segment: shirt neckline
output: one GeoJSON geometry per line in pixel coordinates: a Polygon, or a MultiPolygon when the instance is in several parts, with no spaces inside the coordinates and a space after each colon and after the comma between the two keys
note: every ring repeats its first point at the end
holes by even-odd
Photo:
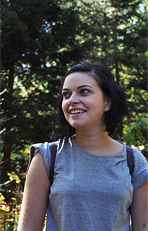
{"type": "Polygon", "coordinates": [[[87,155],[99,158],[119,158],[125,156],[126,152],[126,145],[121,141],[116,140],[119,142],[122,144],[123,144],[123,149],[121,153],[117,155],[99,155],[91,153],[81,148],[75,141],[75,133],[71,138],[73,144],[79,151],[84,153],[84,151],[86,155],[87,153],[87,155]]]}

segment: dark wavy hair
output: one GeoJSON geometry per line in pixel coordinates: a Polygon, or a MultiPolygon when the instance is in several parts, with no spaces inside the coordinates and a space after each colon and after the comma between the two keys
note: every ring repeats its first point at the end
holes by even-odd
{"type": "MultiPolygon", "coordinates": [[[[104,115],[104,122],[106,126],[106,131],[110,133],[113,133],[118,126],[121,125],[124,117],[127,113],[127,110],[125,96],[123,88],[116,84],[114,77],[109,69],[107,68],[102,64],[97,62],[95,63],[91,63],[90,61],[86,61],[79,64],[77,64],[71,67],[69,71],[66,72],[65,78],[70,74],[76,72],[85,72],[90,74],[92,78],[94,78],[98,85],[101,89],[104,95],[105,96],[111,99],[111,108],[110,110],[105,112],[104,115]]],[[[59,93],[59,99],[56,118],[54,124],[54,138],[64,138],[64,137],[73,135],[75,132],[75,130],[66,120],[62,110],[62,88],[59,93]]]]}

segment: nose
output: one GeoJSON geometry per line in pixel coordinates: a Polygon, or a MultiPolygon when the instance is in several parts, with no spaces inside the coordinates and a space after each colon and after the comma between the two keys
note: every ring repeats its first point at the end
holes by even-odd
{"type": "Polygon", "coordinates": [[[80,103],[80,99],[79,99],[77,94],[73,93],[70,97],[68,101],[68,104],[71,105],[80,103]]]}

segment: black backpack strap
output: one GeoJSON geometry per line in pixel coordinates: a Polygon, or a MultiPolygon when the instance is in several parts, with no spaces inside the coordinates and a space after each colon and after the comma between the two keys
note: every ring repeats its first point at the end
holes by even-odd
{"type": "Polygon", "coordinates": [[[127,146],[126,145],[127,157],[127,164],[130,170],[130,174],[132,175],[134,168],[134,162],[133,149],[131,147],[127,146]]]}
{"type": "Polygon", "coordinates": [[[57,145],[55,143],[51,143],[53,144],[50,144],[51,154],[51,164],[49,172],[50,182],[50,186],[51,186],[53,182],[54,170],[54,166],[55,160],[57,149],[57,145]]]}

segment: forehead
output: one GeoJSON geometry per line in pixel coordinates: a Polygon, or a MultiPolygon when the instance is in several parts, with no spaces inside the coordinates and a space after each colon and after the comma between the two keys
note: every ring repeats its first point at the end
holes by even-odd
{"type": "Polygon", "coordinates": [[[76,72],[72,73],[67,76],[66,77],[64,81],[63,87],[67,85],[68,85],[77,84],[75,85],[84,84],[97,84],[96,80],[95,79],[90,73],[82,72],[76,72]]]}

